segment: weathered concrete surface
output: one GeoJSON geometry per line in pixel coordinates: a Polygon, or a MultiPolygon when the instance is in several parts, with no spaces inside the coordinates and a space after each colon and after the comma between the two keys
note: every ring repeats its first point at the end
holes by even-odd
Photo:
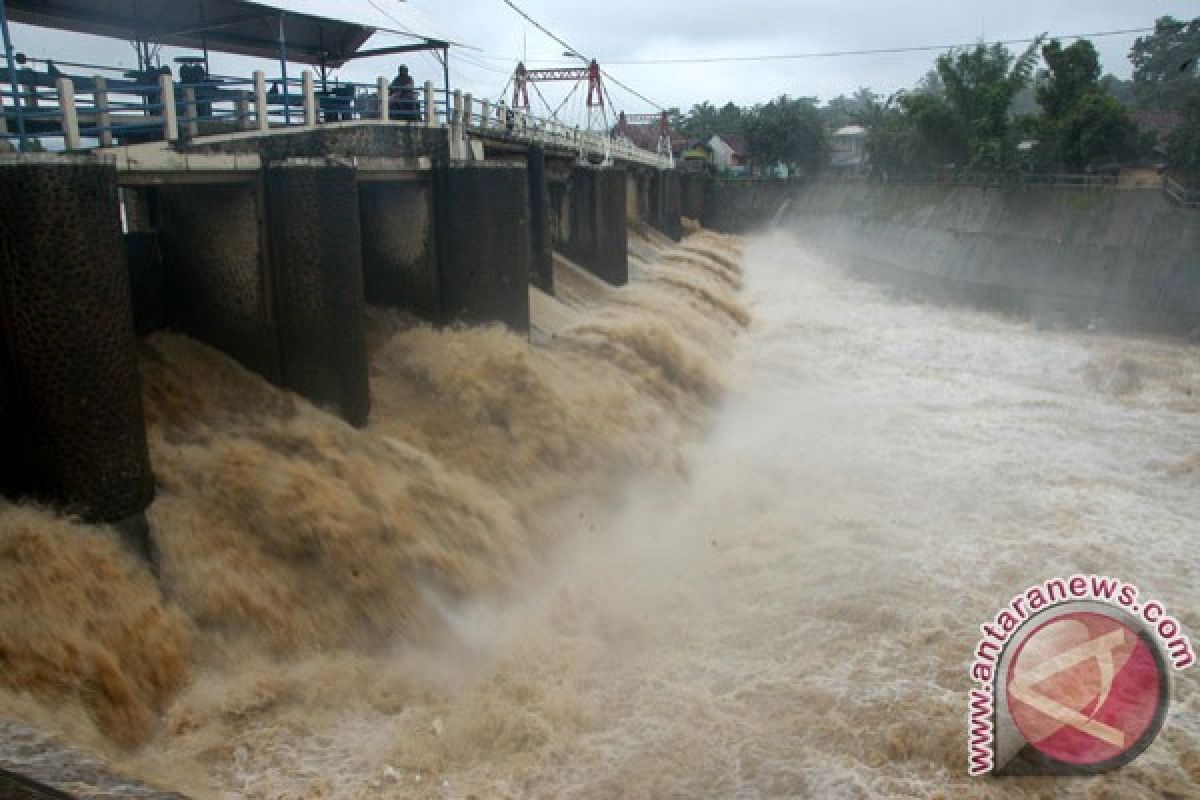
{"type": "Polygon", "coordinates": [[[1026,313],[1055,313],[1083,323],[1095,320],[1111,325],[1186,334],[1200,327],[1200,213],[1175,207],[1157,190],[1067,189],[1044,187],[988,188],[825,183],[808,186],[796,196],[786,221],[809,242],[842,257],[864,272],[924,291],[953,294],[975,302],[1026,313]]]}
{"type": "Polygon", "coordinates": [[[638,171],[628,170],[626,174],[626,220],[631,225],[636,225],[646,220],[645,215],[647,210],[643,207],[642,194],[642,181],[638,171]]]}
{"type": "Polygon", "coordinates": [[[144,230],[125,234],[124,239],[129,271],[135,329],[139,336],[146,335],[165,326],[167,322],[165,313],[167,306],[163,281],[162,261],[157,232],[144,230]]]}
{"type": "Polygon", "coordinates": [[[553,246],[551,227],[551,203],[545,153],[541,145],[530,145],[527,160],[532,258],[530,284],[552,295],[554,287],[553,246]]]}
{"type": "Polygon", "coordinates": [[[435,171],[441,321],[474,324],[500,322],[517,331],[528,332],[530,323],[529,285],[533,262],[528,171],[524,166],[464,166],[441,166],[435,171]]]}
{"type": "Polygon", "coordinates": [[[431,175],[429,180],[413,181],[363,182],[360,186],[361,233],[366,301],[375,306],[407,309],[428,319],[436,319],[440,313],[440,288],[438,282],[438,260],[435,231],[433,183],[431,175]]]}
{"type": "Polygon", "coordinates": [[[283,381],[265,241],[261,188],[259,182],[184,186],[165,186],[156,190],[157,217],[163,269],[163,285],[169,325],[225,353],[278,386],[283,381]]]}
{"type": "Polygon", "coordinates": [[[0,720],[0,798],[19,800],[60,800],[67,798],[74,800],[187,800],[183,795],[158,790],[114,773],[103,763],[83,752],[67,746],[52,737],[17,723],[0,720]]]}
{"type": "Polygon", "coordinates": [[[354,425],[364,424],[370,407],[363,326],[364,298],[358,186],[352,168],[280,166],[266,169],[260,182],[162,187],[156,190],[164,291],[170,325],[226,353],[278,386],[296,391],[321,406],[332,409],[354,425]]]}
{"type": "Polygon", "coordinates": [[[235,153],[258,154],[264,161],[275,162],[298,158],[345,157],[430,158],[443,161],[449,157],[449,138],[446,129],[358,123],[354,124],[324,125],[315,129],[290,132],[272,131],[270,135],[242,134],[217,141],[180,146],[184,152],[202,154],[231,154],[235,153]]]}
{"type": "Polygon", "coordinates": [[[0,165],[0,259],[0,455],[0,483],[8,493],[39,497],[94,522],[117,522],[140,513],[154,497],[154,482],[147,451],[125,247],[121,232],[114,167],[64,159],[0,165]]]}
{"type": "Polygon", "coordinates": [[[679,176],[681,184],[681,215],[698,222],[703,218],[706,186],[708,180],[707,176],[701,173],[680,172],[679,176]]]}
{"type": "Polygon", "coordinates": [[[653,226],[675,241],[680,241],[683,235],[682,222],[682,191],[679,173],[673,170],[655,170],[650,183],[650,206],[653,212],[650,221],[653,226]]]}
{"type": "Polygon", "coordinates": [[[796,184],[775,180],[741,179],[710,179],[705,186],[704,205],[700,219],[705,228],[724,233],[744,233],[756,227],[770,223],[796,190],[796,184]]]}
{"type": "Polygon", "coordinates": [[[602,169],[587,167],[575,167],[571,177],[570,202],[570,218],[567,238],[562,247],[566,255],[611,285],[622,286],[628,282],[628,231],[627,218],[628,188],[625,170],[612,168],[602,169]]]}
{"type": "Polygon", "coordinates": [[[283,384],[319,405],[335,410],[349,423],[360,426],[366,423],[370,406],[370,397],[364,322],[365,313],[358,185],[353,168],[280,166],[266,169],[266,213],[276,320],[280,349],[283,384]]]}

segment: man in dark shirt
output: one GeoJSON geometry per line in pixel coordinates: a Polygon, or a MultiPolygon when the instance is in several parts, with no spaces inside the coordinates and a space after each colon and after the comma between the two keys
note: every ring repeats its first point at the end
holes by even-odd
{"type": "Polygon", "coordinates": [[[405,65],[401,65],[389,88],[389,117],[404,120],[418,120],[416,96],[414,82],[405,65]]]}

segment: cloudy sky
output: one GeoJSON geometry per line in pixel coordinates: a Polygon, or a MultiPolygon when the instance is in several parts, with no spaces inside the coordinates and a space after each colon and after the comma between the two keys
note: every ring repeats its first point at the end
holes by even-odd
{"type": "MultiPolygon", "coordinates": [[[[823,53],[1028,38],[1042,32],[1063,35],[1152,27],[1154,19],[1166,14],[1185,19],[1200,16],[1200,0],[902,0],[761,0],[666,2],[659,0],[596,0],[590,3],[566,3],[561,0],[513,0],[520,8],[580,52],[599,59],[610,74],[656,103],[685,108],[703,100],[752,104],[783,93],[828,99],[867,85],[885,94],[914,84],[930,68],[937,52],[828,56],[788,60],[694,64],[630,64],[626,62],[823,53]]],[[[500,0],[364,0],[404,21],[406,6],[423,12],[443,33],[476,48],[451,52],[452,84],[479,96],[496,97],[505,85],[517,58],[526,52],[531,67],[566,63],[562,48],[500,0]]],[[[15,47],[35,56],[136,65],[132,49],[125,44],[14,26],[15,47]]],[[[1094,38],[1105,70],[1127,78],[1130,70],[1126,56],[1135,34],[1094,38]]],[[[343,71],[344,76],[359,81],[394,72],[396,59],[373,59],[343,71]]],[[[441,78],[441,70],[429,55],[408,57],[418,81],[441,78]]],[[[635,113],[652,108],[618,86],[609,85],[617,107],[635,113]]],[[[255,66],[248,59],[214,56],[215,71],[244,73],[255,66]]],[[[556,105],[571,86],[545,87],[548,102],[556,105]]],[[[327,4],[335,16],[340,3],[332,0],[327,4]]],[[[376,46],[395,42],[379,36],[376,46]]]]}

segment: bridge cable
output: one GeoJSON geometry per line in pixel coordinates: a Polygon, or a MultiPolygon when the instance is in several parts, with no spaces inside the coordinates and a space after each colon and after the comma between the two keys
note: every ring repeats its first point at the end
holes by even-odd
{"type": "Polygon", "coordinates": [[[529,84],[533,86],[535,92],[541,100],[548,112],[551,111],[551,105],[539,88],[536,81],[530,81],[529,84]]]}
{"type": "Polygon", "coordinates": [[[582,81],[577,81],[570,91],[555,110],[553,113],[553,118],[558,119],[558,114],[572,97],[582,84],[582,81]]]}

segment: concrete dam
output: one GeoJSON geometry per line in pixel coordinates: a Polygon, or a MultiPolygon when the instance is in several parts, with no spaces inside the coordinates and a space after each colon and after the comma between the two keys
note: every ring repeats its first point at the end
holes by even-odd
{"type": "Polygon", "coordinates": [[[29,199],[0,209],[0,415],[6,452],[0,541],[0,790],[32,797],[694,797],[1184,797],[1199,781],[1200,729],[1193,672],[1178,675],[1173,729],[1146,754],[1151,766],[1065,783],[971,781],[962,771],[964,669],[980,622],[1017,587],[1059,572],[1119,570],[1167,599],[1186,628],[1200,626],[1200,598],[1189,541],[1199,512],[1200,356],[1186,338],[1200,323],[1200,215],[1149,191],[976,188],[714,180],[627,158],[593,165],[568,146],[418,127],[352,124],[124,149],[113,157],[15,157],[0,165],[5,194],[29,199]]]}
{"type": "Polygon", "coordinates": [[[362,427],[370,409],[363,317],[366,304],[405,310],[439,325],[500,323],[519,333],[530,330],[529,285],[553,294],[555,247],[613,287],[628,282],[627,221],[652,226],[677,241],[681,236],[680,176],[673,171],[638,164],[600,169],[579,165],[572,149],[502,145],[491,160],[463,160],[464,130],[386,125],[329,126],[291,134],[235,135],[176,150],[159,143],[116,149],[116,156],[9,156],[0,175],[6,196],[20,199],[6,207],[5,344],[11,356],[5,368],[4,436],[16,458],[6,464],[13,490],[48,497],[90,520],[115,523],[140,513],[153,493],[140,419],[133,336],[168,326],[217,348],[281,388],[290,389],[362,427]],[[46,401],[65,390],[89,408],[46,401]],[[51,306],[74,309],[70,325],[51,306]],[[88,373],[66,376],[84,364],[88,373]]]}

